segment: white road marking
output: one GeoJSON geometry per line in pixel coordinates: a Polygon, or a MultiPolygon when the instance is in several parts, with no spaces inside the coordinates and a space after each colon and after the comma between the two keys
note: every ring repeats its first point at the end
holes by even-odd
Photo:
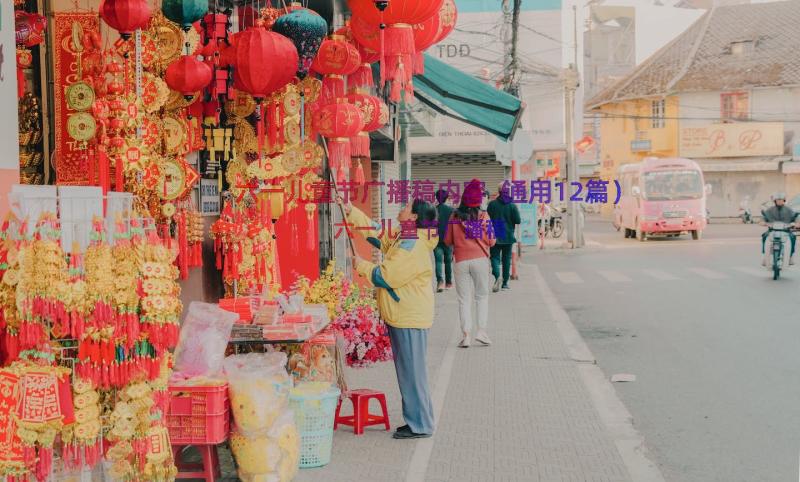
{"type": "Polygon", "coordinates": [[[704,268],[689,268],[689,272],[690,271],[702,277],[709,279],[716,279],[714,280],[726,279],[727,277],[726,275],[715,271],[704,268]]]}
{"type": "Polygon", "coordinates": [[[740,272],[754,276],[759,277],[764,277],[770,274],[764,267],[760,269],[755,267],[751,267],[734,267],[733,269],[740,272]]]}
{"type": "Polygon", "coordinates": [[[577,364],[577,368],[588,391],[594,405],[628,470],[630,479],[639,482],[664,482],[664,478],[658,467],[653,461],[643,437],[632,424],[633,417],[619,398],[614,388],[597,364],[592,353],[546,282],[537,265],[533,265],[533,274],[538,290],[555,321],[559,332],[570,356],[577,364]]]}
{"type": "MultiPolygon", "coordinates": [[[[434,412],[434,423],[439,424],[453,369],[455,354],[458,349],[456,343],[460,330],[458,324],[454,322],[452,331],[449,337],[449,342],[444,355],[443,360],[437,372],[435,381],[432,387],[431,399],[434,412]]],[[[405,482],[421,482],[425,480],[431,455],[434,447],[435,436],[430,438],[417,440],[405,477],[405,482]]]]}
{"type": "Polygon", "coordinates": [[[667,281],[677,280],[681,278],[679,278],[667,272],[661,270],[649,269],[644,269],[643,272],[649,276],[658,280],[667,281]]]}
{"type": "Polygon", "coordinates": [[[555,276],[564,284],[574,284],[583,283],[583,279],[575,272],[554,272],[555,276]]]}
{"type": "Polygon", "coordinates": [[[614,283],[623,282],[630,282],[631,278],[619,272],[610,270],[598,270],[598,274],[599,274],[603,277],[610,282],[614,283]]]}

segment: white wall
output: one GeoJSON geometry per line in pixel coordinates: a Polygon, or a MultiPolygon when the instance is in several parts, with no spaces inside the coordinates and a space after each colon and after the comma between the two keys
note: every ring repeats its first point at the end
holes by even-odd
{"type": "MultiPolygon", "coordinates": [[[[13,2],[5,0],[0,3],[0,48],[2,48],[2,62],[0,62],[0,112],[4,113],[0,118],[0,144],[3,150],[0,160],[0,169],[11,169],[15,171],[19,169],[18,120],[16,113],[18,109],[17,89],[15,31],[13,2]]],[[[4,197],[6,193],[0,193],[4,197]]]]}
{"type": "MultiPolygon", "coordinates": [[[[488,73],[487,82],[493,84],[502,79],[505,64],[504,19],[500,0],[456,0],[459,10],[457,26],[447,39],[429,49],[429,54],[467,73],[480,78],[488,73]]],[[[564,47],[561,42],[562,34],[562,11],[558,0],[525,0],[521,14],[518,45],[520,61],[524,70],[535,70],[537,65],[545,65],[558,72],[561,67],[564,47]]],[[[560,79],[542,77],[528,73],[523,76],[522,99],[527,106],[522,122],[523,129],[531,133],[536,149],[563,145],[563,97],[560,79]]],[[[432,137],[410,138],[411,150],[415,153],[480,152],[494,152],[496,137],[481,130],[444,116],[437,116],[432,137]]]]}

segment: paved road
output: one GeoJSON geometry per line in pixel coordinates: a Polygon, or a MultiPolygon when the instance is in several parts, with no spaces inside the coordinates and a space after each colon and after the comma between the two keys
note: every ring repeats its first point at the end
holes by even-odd
{"type": "Polygon", "coordinates": [[[703,240],[693,241],[688,237],[641,242],[625,239],[606,222],[587,221],[587,237],[601,245],[578,252],[550,251],[526,253],[522,262],[537,264],[606,373],[634,373],[637,381],[614,385],[634,418],[635,427],[643,434],[668,481],[797,481],[800,444],[800,317],[796,314],[800,289],[800,269],[790,270],[776,283],[760,265],[759,226],[711,225],[703,240]]]}

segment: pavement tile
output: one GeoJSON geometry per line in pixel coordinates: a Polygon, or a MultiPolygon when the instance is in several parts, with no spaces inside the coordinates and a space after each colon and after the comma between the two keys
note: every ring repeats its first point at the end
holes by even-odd
{"type": "MultiPolygon", "coordinates": [[[[535,289],[528,267],[519,265],[521,281],[513,281],[513,291],[490,296],[490,331],[494,346],[460,349],[456,352],[441,415],[428,462],[425,482],[563,482],[631,482],[630,477],[616,448],[599,417],[575,363],[571,360],[547,307],[535,289]]],[[[321,468],[301,470],[296,480],[302,482],[404,481],[417,442],[392,440],[390,433],[376,428],[368,429],[364,435],[355,436],[349,426],[335,431],[331,464],[321,468]]],[[[436,295],[437,316],[429,335],[428,361],[429,381],[435,383],[447,349],[458,341],[458,316],[454,290],[436,295]]],[[[346,377],[351,388],[372,388],[386,393],[393,428],[403,424],[400,401],[393,364],[387,363],[364,369],[346,370],[346,377]]],[[[222,455],[225,480],[236,480],[232,462],[227,455],[222,455]]],[[[351,412],[349,402],[345,402],[344,411],[351,412]]]]}

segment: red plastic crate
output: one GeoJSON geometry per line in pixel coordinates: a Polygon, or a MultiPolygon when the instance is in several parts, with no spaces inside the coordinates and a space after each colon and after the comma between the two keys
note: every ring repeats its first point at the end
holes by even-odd
{"type": "Polygon", "coordinates": [[[171,401],[167,421],[171,443],[175,445],[208,444],[217,444],[227,440],[230,428],[230,405],[227,393],[228,385],[218,386],[169,386],[171,401]]]}

